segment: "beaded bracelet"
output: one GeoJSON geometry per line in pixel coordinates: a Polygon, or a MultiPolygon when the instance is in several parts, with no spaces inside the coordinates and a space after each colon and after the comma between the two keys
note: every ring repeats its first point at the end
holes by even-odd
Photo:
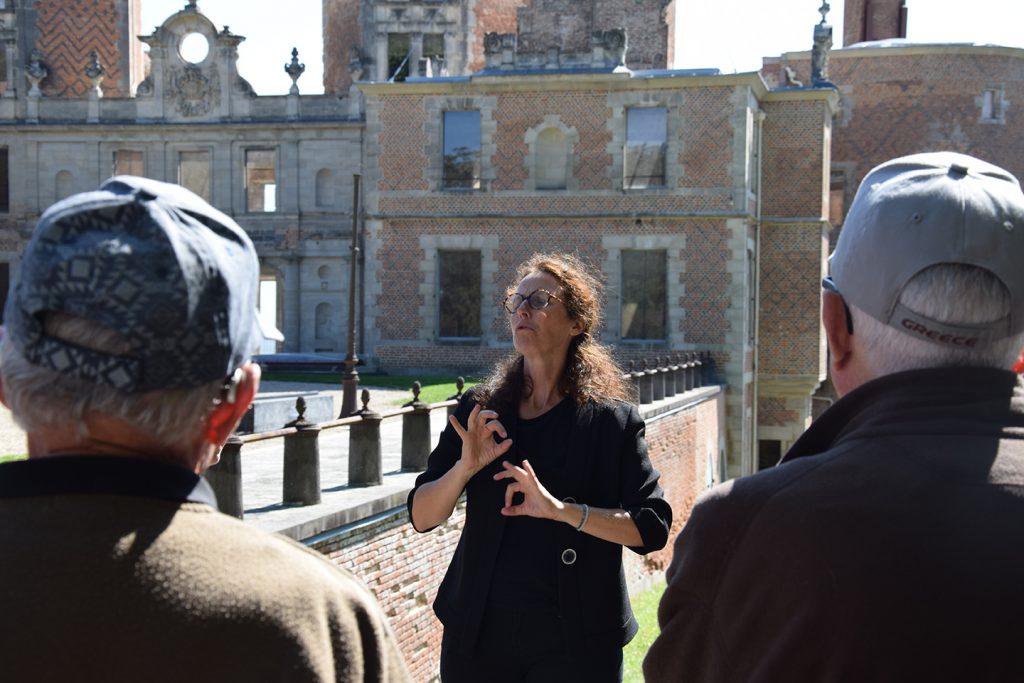
{"type": "Polygon", "coordinates": [[[575,527],[576,531],[581,532],[588,520],[589,514],[589,507],[585,504],[581,504],[582,510],[582,518],[578,526],[575,527]]]}

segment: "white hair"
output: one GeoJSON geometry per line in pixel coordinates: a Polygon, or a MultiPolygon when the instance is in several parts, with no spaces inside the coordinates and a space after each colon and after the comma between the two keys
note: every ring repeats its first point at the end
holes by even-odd
{"type": "MultiPolygon", "coordinates": [[[[928,341],[901,331],[877,320],[850,303],[854,331],[866,353],[866,361],[877,377],[905,370],[939,367],[985,367],[1010,369],[1024,345],[1024,333],[985,343],[972,348],[952,347],[928,341]]],[[[975,324],[998,320],[1010,312],[1010,294],[1003,284],[987,270],[963,264],[940,264],[921,271],[908,282],[900,297],[900,303],[912,311],[937,321],[952,324],[975,324]]]]}
{"type": "MultiPolygon", "coordinates": [[[[17,424],[30,433],[41,433],[73,426],[81,439],[89,436],[84,416],[91,412],[121,421],[150,436],[158,443],[174,451],[192,453],[203,440],[202,426],[222,389],[223,379],[196,388],[154,391],[138,394],[126,394],[106,385],[90,382],[34,365],[16,350],[9,337],[4,336],[0,348],[0,373],[2,377],[5,399],[17,424]]],[[[83,347],[117,355],[127,353],[129,346],[123,337],[113,330],[84,319],[64,314],[52,313],[45,320],[46,333],[83,347]]]]}

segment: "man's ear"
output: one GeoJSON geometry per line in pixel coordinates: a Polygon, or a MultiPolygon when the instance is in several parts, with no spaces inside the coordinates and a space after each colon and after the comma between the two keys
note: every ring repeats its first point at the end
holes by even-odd
{"type": "Polygon", "coordinates": [[[222,446],[235,430],[257,394],[260,380],[261,372],[260,366],[255,363],[249,362],[240,368],[240,378],[233,390],[227,389],[222,399],[213,409],[207,419],[205,427],[206,432],[205,437],[208,442],[218,447],[222,446]]]}
{"type": "Polygon", "coordinates": [[[847,311],[845,303],[840,295],[826,290],[823,294],[822,313],[822,321],[827,339],[830,356],[830,364],[833,371],[842,371],[849,362],[852,349],[852,341],[847,318],[847,311]]]}

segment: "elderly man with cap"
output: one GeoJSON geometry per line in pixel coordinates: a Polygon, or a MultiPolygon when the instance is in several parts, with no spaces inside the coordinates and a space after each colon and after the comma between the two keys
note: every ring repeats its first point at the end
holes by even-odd
{"type": "Polygon", "coordinates": [[[677,540],[659,615],[662,631],[643,663],[647,681],[845,681],[1024,680],[1020,640],[1024,596],[1024,389],[1010,368],[1024,343],[1024,200],[1018,181],[1006,171],[974,158],[950,153],[928,153],[892,160],[872,170],[863,181],[843,227],[824,286],[822,318],[829,345],[831,376],[840,399],[812,424],[775,468],[724,484],[703,495],[677,540]]]}
{"type": "Polygon", "coordinates": [[[256,530],[217,512],[211,489],[199,475],[211,464],[258,391],[259,369],[249,360],[263,336],[280,337],[260,329],[256,305],[259,266],[253,243],[235,222],[179,186],[133,177],[109,179],[99,191],[72,196],[45,211],[24,254],[20,281],[7,302],[0,360],[3,400],[28,434],[29,460],[0,465],[0,677],[6,681],[408,681],[409,677],[388,624],[371,594],[348,574],[297,543],[256,530]]]}

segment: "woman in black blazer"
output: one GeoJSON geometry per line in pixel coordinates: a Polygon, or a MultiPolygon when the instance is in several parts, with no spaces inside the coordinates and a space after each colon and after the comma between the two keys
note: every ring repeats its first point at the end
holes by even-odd
{"type": "Polygon", "coordinates": [[[464,398],[408,497],[408,508],[415,529],[426,532],[448,519],[464,490],[467,497],[465,528],[433,607],[444,626],[440,674],[444,683],[545,681],[598,683],[622,680],[622,648],[638,630],[630,608],[622,566],[622,545],[642,555],[665,546],[672,515],[647,455],[643,422],[628,397],[621,371],[592,335],[599,322],[598,283],[578,260],[570,256],[539,255],[519,267],[518,284],[505,299],[516,352],[464,398]]]}

